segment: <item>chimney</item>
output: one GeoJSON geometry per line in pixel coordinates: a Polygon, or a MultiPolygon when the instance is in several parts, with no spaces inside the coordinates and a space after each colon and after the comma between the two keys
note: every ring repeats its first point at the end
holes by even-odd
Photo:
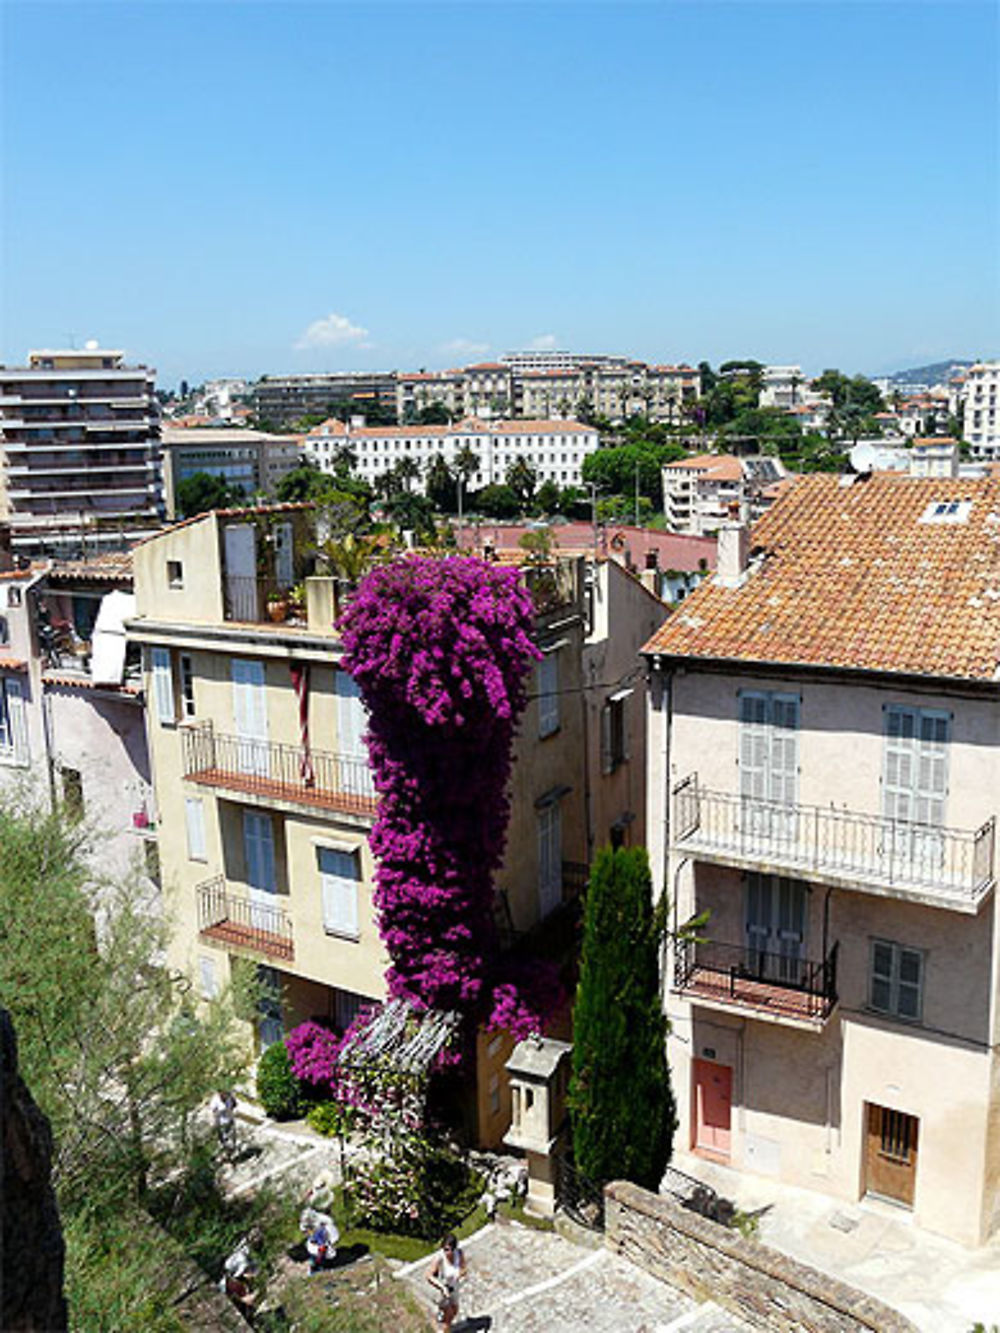
{"type": "Polygon", "coordinates": [[[740,586],[746,576],[749,553],[749,529],[746,525],[737,523],[724,523],[718,530],[716,580],[722,587],[733,588],[740,586]]]}

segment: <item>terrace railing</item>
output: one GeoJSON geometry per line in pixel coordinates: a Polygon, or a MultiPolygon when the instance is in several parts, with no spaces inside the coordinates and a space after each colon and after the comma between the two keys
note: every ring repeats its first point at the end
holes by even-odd
{"type": "Polygon", "coordinates": [[[995,820],[991,818],[976,830],[965,830],[911,822],[829,807],[791,804],[705,789],[693,773],[673,788],[673,845],[689,853],[701,853],[723,862],[791,872],[877,892],[910,891],[924,899],[972,911],[994,883],[995,820]]]}
{"type": "Polygon", "coordinates": [[[258,902],[255,898],[228,893],[224,876],[217,876],[196,887],[199,928],[199,933],[207,939],[269,957],[290,960],[294,955],[293,931],[290,917],[282,909],[258,902]]]}
{"type": "Polygon", "coordinates": [[[675,942],[674,987],[680,991],[781,1017],[822,1021],[828,1017],[837,1001],[837,943],[821,961],[804,958],[793,949],[783,952],[767,952],[751,946],[680,937],[675,942]]]}
{"type": "Polygon", "coordinates": [[[364,814],[374,813],[377,800],[370,768],[366,759],[298,746],[217,733],[210,722],[183,728],[183,770],[185,778],[206,785],[306,804],[364,814]]]}

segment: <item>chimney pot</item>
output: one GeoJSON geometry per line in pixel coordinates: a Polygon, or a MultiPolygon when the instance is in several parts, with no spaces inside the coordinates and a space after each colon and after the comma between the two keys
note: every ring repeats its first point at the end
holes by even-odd
{"type": "Polygon", "coordinates": [[[746,575],[749,559],[749,529],[745,524],[735,523],[724,523],[720,528],[718,534],[716,579],[721,586],[733,588],[740,586],[746,575]]]}

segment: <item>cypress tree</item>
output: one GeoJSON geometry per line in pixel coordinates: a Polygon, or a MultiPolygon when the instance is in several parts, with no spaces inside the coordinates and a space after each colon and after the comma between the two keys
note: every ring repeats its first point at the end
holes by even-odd
{"type": "Polygon", "coordinates": [[[656,1190],[671,1154],[676,1119],[665,1045],[667,1026],[660,996],[658,948],[663,928],[662,916],[653,909],[650,871],[646,849],[607,849],[600,850],[592,870],[586,903],[580,978],[575,1001],[573,1067],[569,1094],[575,1163],[582,1173],[597,1183],[620,1177],[656,1190]]]}

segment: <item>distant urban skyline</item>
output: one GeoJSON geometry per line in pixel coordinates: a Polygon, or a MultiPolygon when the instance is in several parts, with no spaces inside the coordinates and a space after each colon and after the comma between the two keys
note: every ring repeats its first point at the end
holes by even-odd
{"type": "Polygon", "coordinates": [[[47,5],[15,1],[4,6],[3,362],[17,365],[30,348],[99,340],[157,368],[159,382],[358,368],[443,368],[533,347],[626,354],[657,363],[742,357],[874,375],[951,357],[995,356],[1000,345],[997,250],[996,8],[991,4],[605,4],[47,5]]]}

